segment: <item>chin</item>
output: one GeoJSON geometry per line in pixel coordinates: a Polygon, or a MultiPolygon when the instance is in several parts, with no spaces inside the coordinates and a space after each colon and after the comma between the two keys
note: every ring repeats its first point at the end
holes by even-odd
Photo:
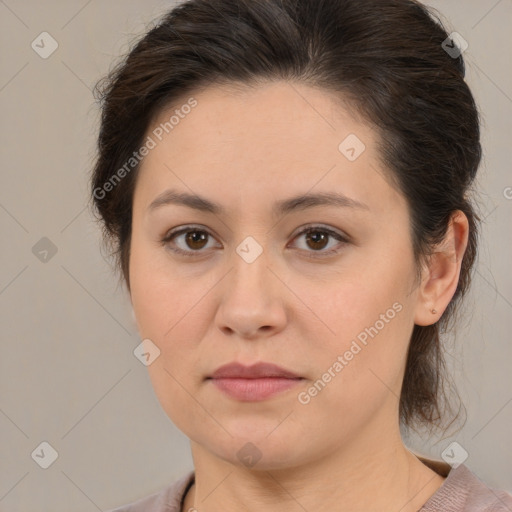
{"type": "Polygon", "coordinates": [[[270,429],[265,428],[264,432],[253,435],[234,435],[221,445],[217,442],[211,451],[220,458],[231,464],[253,471],[260,471],[284,469],[299,465],[304,458],[299,452],[298,447],[308,445],[299,439],[295,440],[285,429],[278,434],[270,429]]]}

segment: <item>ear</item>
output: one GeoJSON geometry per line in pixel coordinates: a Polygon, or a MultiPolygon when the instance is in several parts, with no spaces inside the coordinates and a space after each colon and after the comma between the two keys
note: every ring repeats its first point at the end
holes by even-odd
{"type": "Polygon", "coordinates": [[[454,294],[458,284],[462,260],[468,242],[469,224],[466,216],[462,211],[458,210],[452,214],[445,238],[439,245],[435,247],[427,265],[422,272],[422,278],[418,293],[418,299],[415,311],[415,324],[422,326],[431,325],[438,321],[448,305],[454,294]]]}

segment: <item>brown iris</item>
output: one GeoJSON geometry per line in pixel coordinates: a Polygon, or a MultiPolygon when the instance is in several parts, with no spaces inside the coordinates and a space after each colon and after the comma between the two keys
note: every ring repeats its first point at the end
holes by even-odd
{"type": "Polygon", "coordinates": [[[306,233],[306,239],[308,243],[311,242],[313,243],[312,249],[323,249],[326,245],[327,240],[329,235],[321,231],[317,230],[313,230],[306,233]]]}
{"type": "Polygon", "coordinates": [[[204,232],[200,231],[189,231],[186,235],[186,242],[188,246],[192,249],[202,249],[206,245],[208,234],[204,232]],[[198,246],[194,244],[200,244],[198,246]]]}

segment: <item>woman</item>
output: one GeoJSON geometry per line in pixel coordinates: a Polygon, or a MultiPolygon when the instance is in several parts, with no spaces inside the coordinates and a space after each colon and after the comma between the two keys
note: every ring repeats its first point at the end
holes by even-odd
{"type": "Polygon", "coordinates": [[[511,510],[512,495],[487,487],[463,464],[464,447],[455,444],[444,458],[452,464],[415,455],[402,443],[401,427],[440,428],[451,410],[443,395],[443,361],[440,336],[468,288],[477,246],[477,220],[468,193],[480,163],[479,118],[473,97],[465,81],[462,49],[420,3],[408,0],[191,0],[176,7],[147,33],[99,88],[103,108],[97,161],[92,179],[92,196],[129,291],[152,384],[166,414],[190,439],[195,470],[163,490],[116,511],[322,510],[351,511],[511,510]]]}

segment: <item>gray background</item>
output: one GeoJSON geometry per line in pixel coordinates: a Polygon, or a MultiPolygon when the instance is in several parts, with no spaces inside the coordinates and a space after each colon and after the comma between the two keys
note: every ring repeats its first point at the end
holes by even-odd
{"type": "MultiPolygon", "coordinates": [[[[65,511],[86,512],[106,509],[155,492],[193,468],[187,439],[168,419],[153,394],[146,368],[132,354],[139,341],[127,296],[117,284],[108,263],[99,250],[99,232],[86,207],[88,174],[93,162],[98,113],[90,89],[149,22],[172,6],[173,2],[138,0],[45,1],[0,0],[2,59],[0,89],[2,153],[0,285],[1,336],[0,377],[0,511],[65,511]],[[30,45],[42,31],[48,31],[60,46],[48,59],[41,58],[30,45]],[[58,459],[47,469],[42,469],[30,455],[45,440],[58,452],[58,459]],[[43,263],[32,251],[43,236],[49,238],[58,251],[43,263]]],[[[512,401],[510,332],[512,327],[511,229],[512,195],[511,155],[512,107],[511,41],[512,0],[429,1],[442,12],[449,25],[470,43],[466,53],[468,80],[483,114],[484,159],[479,178],[481,215],[484,219],[480,257],[473,288],[449,363],[469,413],[463,431],[452,437],[434,441],[412,437],[406,441],[414,451],[438,459],[451,441],[457,441],[470,454],[465,463],[489,485],[512,490],[512,401]]]]}

